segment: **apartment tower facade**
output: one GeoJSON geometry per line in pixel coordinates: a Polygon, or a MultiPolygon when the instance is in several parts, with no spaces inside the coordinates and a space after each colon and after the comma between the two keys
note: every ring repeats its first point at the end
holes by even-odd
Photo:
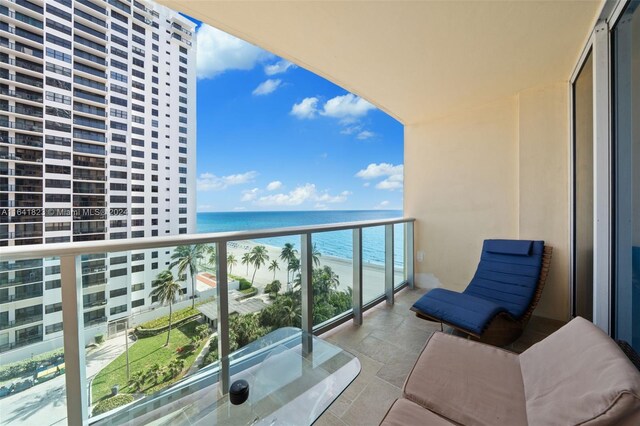
{"type": "MultiPolygon", "coordinates": [[[[195,232],[195,151],[196,147],[195,60],[195,25],[174,11],[154,3],[135,0],[10,0],[0,3],[0,252],[7,246],[152,237],[195,232]]],[[[0,351],[4,363],[60,347],[62,331],[59,259],[38,259],[10,262],[2,261],[0,254],[0,351]]],[[[96,334],[108,334],[120,329],[133,314],[151,309],[152,279],[170,263],[170,250],[150,250],[107,255],[101,254],[83,256],[81,265],[85,335],[88,344],[96,334]]],[[[182,298],[190,298],[192,289],[185,282],[182,298]]]]}

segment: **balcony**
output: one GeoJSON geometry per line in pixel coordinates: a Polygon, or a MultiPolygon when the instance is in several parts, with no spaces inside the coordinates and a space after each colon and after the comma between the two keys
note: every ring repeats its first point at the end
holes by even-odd
{"type": "Polygon", "coordinates": [[[16,319],[12,321],[0,322],[0,330],[8,329],[17,327],[42,321],[44,315],[40,314],[38,315],[33,315],[21,317],[16,319]]]}
{"type": "Polygon", "coordinates": [[[43,117],[42,108],[30,108],[23,106],[16,106],[5,104],[0,104],[0,110],[14,113],[18,114],[27,115],[31,117],[43,117]]]}
{"type": "Polygon", "coordinates": [[[23,84],[31,87],[35,87],[42,88],[43,86],[42,78],[36,78],[26,75],[18,73],[16,74],[10,74],[7,70],[3,70],[2,77],[8,80],[23,84]]]}
{"type": "Polygon", "coordinates": [[[42,21],[34,18],[30,16],[24,14],[20,12],[14,12],[3,6],[4,7],[0,7],[0,13],[8,17],[27,24],[39,29],[43,29],[43,25],[42,21]]]}
{"type": "Polygon", "coordinates": [[[96,4],[89,0],[76,0],[76,2],[85,6],[104,15],[108,14],[107,13],[106,9],[96,4]]]}
{"type": "Polygon", "coordinates": [[[2,88],[0,88],[0,94],[6,95],[17,98],[42,103],[43,97],[41,93],[34,92],[22,90],[13,90],[2,88]]]}
{"type": "Polygon", "coordinates": [[[16,43],[7,41],[3,41],[0,37],[0,45],[10,49],[16,52],[22,53],[29,56],[42,59],[43,58],[43,54],[42,50],[38,49],[32,48],[21,43],[16,43]]]}
{"type": "MultiPolygon", "coordinates": [[[[412,278],[411,245],[413,229],[413,221],[409,219],[392,220],[273,230],[258,231],[230,236],[219,234],[168,237],[165,246],[159,245],[155,238],[138,239],[133,242],[126,240],[102,241],[98,243],[87,242],[67,244],[70,250],[77,246],[96,248],[68,257],[57,249],[55,256],[60,256],[61,265],[60,269],[62,284],[67,280],[71,258],[81,278],[81,289],[107,284],[107,270],[113,279],[117,279],[120,270],[130,268],[127,263],[113,263],[114,258],[120,257],[122,247],[134,252],[144,247],[160,250],[169,249],[177,243],[190,241],[195,238],[204,243],[214,244],[218,253],[225,253],[227,249],[234,251],[241,247],[236,240],[267,238],[271,236],[290,237],[302,246],[302,269],[299,278],[302,290],[311,286],[310,278],[305,278],[305,271],[310,272],[315,264],[312,246],[312,237],[320,233],[345,232],[353,235],[354,240],[353,259],[345,261],[342,282],[362,297],[353,298],[353,306],[336,313],[332,318],[318,317],[311,318],[313,298],[301,299],[302,304],[310,304],[302,311],[303,319],[309,319],[308,326],[316,333],[322,333],[353,318],[358,319],[364,312],[385,301],[392,302],[394,294],[409,286],[412,278]],[[362,246],[367,244],[367,235],[370,230],[377,230],[386,236],[387,259],[395,259],[385,268],[382,264],[372,269],[376,278],[365,284],[362,270],[362,246]],[[112,266],[107,268],[104,252],[111,254],[112,266]]],[[[102,296],[87,296],[86,293],[79,309],[86,310],[85,316],[107,306],[107,298],[102,296]]],[[[107,230],[103,227],[74,227],[74,232],[102,232],[107,230]]],[[[222,304],[233,303],[234,292],[218,294],[222,304]]],[[[90,318],[84,322],[84,328],[104,323],[105,318],[90,318]]],[[[38,255],[47,258],[54,253],[46,253],[48,246],[40,246],[46,251],[34,253],[32,249],[28,256],[38,255]]],[[[218,287],[226,288],[226,276],[218,274],[218,287]]],[[[228,323],[222,320],[220,333],[229,333],[228,323]]],[[[219,267],[226,271],[226,255],[221,255],[219,267]]],[[[65,333],[72,333],[72,329],[65,326],[65,333]]],[[[13,248],[14,253],[23,248],[13,248]]],[[[312,290],[303,290],[309,295],[312,290]]],[[[291,281],[290,286],[298,285],[291,281]]]]}
{"type": "Polygon", "coordinates": [[[42,297],[42,290],[38,291],[32,291],[13,294],[8,296],[4,298],[0,297],[0,304],[9,303],[17,301],[26,300],[33,298],[42,297]]]}
{"type": "MultiPolygon", "coordinates": [[[[0,345],[0,353],[8,351],[40,342],[43,340],[43,336],[41,334],[36,336],[25,339],[22,339],[15,342],[6,344],[0,345]]],[[[3,323],[0,322],[0,329],[4,328],[3,327],[3,323]]]]}

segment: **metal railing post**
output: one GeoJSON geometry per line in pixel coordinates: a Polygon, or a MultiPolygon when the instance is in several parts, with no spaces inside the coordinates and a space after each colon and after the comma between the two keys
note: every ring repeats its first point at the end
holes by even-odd
{"type": "Polygon", "coordinates": [[[66,422],[71,425],[85,425],[88,421],[88,393],[86,377],[83,301],[81,275],[77,273],[81,265],[80,256],[62,256],[60,262],[62,305],[62,315],[64,327],[63,336],[67,414],[66,422]]]}
{"type": "Polygon", "coordinates": [[[411,290],[415,288],[415,258],[414,235],[414,221],[410,221],[405,223],[405,252],[406,278],[408,282],[408,286],[411,290]]]}
{"type": "Polygon", "coordinates": [[[353,284],[352,301],[354,318],[353,319],[355,325],[361,325],[363,317],[363,281],[362,252],[362,228],[355,228],[353,231],[353,257],[352,255],[353,263],[353,284]]]}
{"type": "Polygon", "coordinates": [[[216,292],[217,309],[218,315],[217,323],[218,343],[218,350],[220,367],[219,380],[219,392],[223,395],[228,393],[230,383],[230,374],[229,355],[230,351],[229,336],[228,286],[227,263],[227,245],[226,241],[216,242],[216,271],[217,275],[216,292]]]}
{"type": "Polygon", "coordinates": [[[312,256],[313,247],[312,244],[312,238],[310,233],[305,233],[301,235],[301,316],[301,326],[303,333],[303,354],[310,354],[312,351],[313,315],[313,299],[312,276],[313,261],[312,256]]]}
{"type": "Polygon", "coordinates": [[[394,224],[385,225],[385,288],[386,302],[390,305],[394,304],[394,224]]]}

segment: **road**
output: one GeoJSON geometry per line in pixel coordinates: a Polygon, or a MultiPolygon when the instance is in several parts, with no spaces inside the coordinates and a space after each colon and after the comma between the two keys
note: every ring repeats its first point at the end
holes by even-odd
{"type": "MultiPolygon", "coordinates": [[[[65,376],[61,375],[49,381],[35,386],[19,393],[0,399],[0,425],[27,426],[66,425],[66,409],[65,376]]],[[[94,376],[114,359],[125,351],[125,345],[124,336],[108,340],[97,349],[89,353],[86,358],[86,369],[87,385],[94,376]]]]}

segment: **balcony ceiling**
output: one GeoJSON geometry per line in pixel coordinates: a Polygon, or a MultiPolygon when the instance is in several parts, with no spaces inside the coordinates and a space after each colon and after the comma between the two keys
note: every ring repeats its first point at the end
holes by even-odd
{"type": "Polygon", "coordinates": [[[324,77],[365,98],[406,124],[423,122],[462,108],[471,107],[513,94],[524,89],[568,79],[601,5],[601,1],[412,1],[229,1],[159,0],[165,5],[183,12],[270,51],[324,77]]]}

